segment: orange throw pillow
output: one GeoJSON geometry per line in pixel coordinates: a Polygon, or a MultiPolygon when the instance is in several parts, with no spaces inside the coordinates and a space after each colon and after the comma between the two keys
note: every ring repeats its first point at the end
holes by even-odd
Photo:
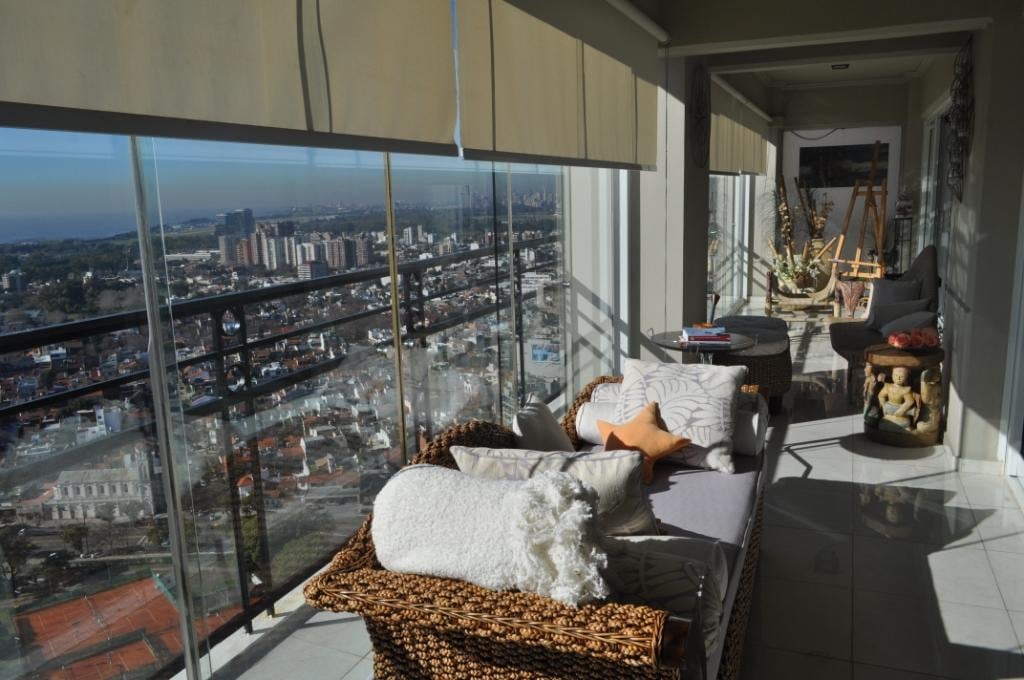
{"type": "Polygon", "coordinates": [[[643,470],[644,482],[650,484],[653,480],[653,466],[657,460],[682,449],[691,444],[690,440],[666,431],[658,412],[658,403],[650,402],[630,422],[623,424],[613,424],[599,419],[596,423],[607,450],[629,449],[639,451],[644,457],[643,470]]]}

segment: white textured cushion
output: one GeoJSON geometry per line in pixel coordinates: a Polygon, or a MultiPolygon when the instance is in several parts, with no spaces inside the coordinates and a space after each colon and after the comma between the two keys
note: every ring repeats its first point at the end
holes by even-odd
{"type": "Polygon", "coordinates": [[[733,437],[733,453],[751,456],[757,456],[764,446],[770,417],[767,401],[759,394],[747,394],[741,392],[738,397],[733,437]]]}
{"type": "Polygon", "coordinates": [[[593,508],[596,498],[595,491],[565,472],[547,471],[527,481],[501,481],[475,478],[458,471],[432,465],[417,465],[404,468],[392,477],[376,497],[371,531],[377,558],[387,570],[462,580],[496,590],[516,589],[544,595],[571,605],[605,598],[609,592],[601,573],[607,559],[600,545],[593,508]]]}
{"type": "Polygon", "coordinates": [[[730,473],[735,469],[731,458],[737,397],[746,375],[746,367],[664,363],[626,359],[623,380],[617,405],[615,422],[627,422],[650,402],[658,402],[660,414],[668,430],[691,440],[691,445],[666,459],[730,473]]]}
{"type": "Polygon", "coordinates": [[[453,446],[450,450],[460,470],[470,475],[489,479],[524,480],[548,470],[557,470],[567,472],[593,488],[599,494],[595,508],[602,530],[609,535],[628,534],[658,534],[656,519],[643,493],[642,455],[634,451],[616,450],[597,453],[561,452],[547,452],[527,450],[453,446]]]}
{"type": "Polygon", "coordinates": [[[577,411],[575,424],[577,435],[581,440],[591,444],[604,444],[597,426],[597,421],[602,420],[610,422],[614,420],[617,402],[591,402],[584,403],[577,411]]]}
{"type": "Polygon", "coordinates": [[[545,403],[535,395],[530,395],[526,403],[515,416],[512,423],[512,429],[517,447],[543,451],[558,451],[573,450],[573,444],[566,433],[545,403]]]}
{"type": "Polygon", "coordinates": [[[621,383],[616,382],[614,383],[602,383],[595,386],[591,393],[590,402],[597,403],[611,402],[614,403],[618,401],[621,383]]]}
{"type": "Polygon", "coordinates": [[[612,594],[612,599],[619,602],[648,605],[685,618],[692,618],[700,594],[705,649],[710,652],[718,642],[721,621],[728,584],[728,562],[724,552],[718,543],[701,539],[660,536],[632,536],[605,539],[604,543],[608,558],[608,566],[604,573],[612,594]]]}

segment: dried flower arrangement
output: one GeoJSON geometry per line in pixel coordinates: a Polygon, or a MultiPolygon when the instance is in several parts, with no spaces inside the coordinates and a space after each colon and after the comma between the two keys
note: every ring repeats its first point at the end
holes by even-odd
{"type": "Polygon", "coordinates": [[[779,218],[782,252],[777,251],[773,243],[768,243],[773,255],[773,270],[781,285],[793,293],[815,291],[829,272],[825,259],[836,239],[818,248],[813,242],[820,240],[833,205],[826,195],[819,205],[818,198],[813,192],[799,186],[802,209],[795,210],[790,208],[784,183],[780,182],[776,191],[776,208],[779,218]],[[793,230],[794,213],[805,216],[810,237],[798,250],[795,245],[793,230]]]}

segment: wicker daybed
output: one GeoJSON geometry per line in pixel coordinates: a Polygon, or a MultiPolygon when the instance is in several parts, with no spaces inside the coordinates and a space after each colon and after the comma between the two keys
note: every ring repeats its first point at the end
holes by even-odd
{"type": "MultiPolygon", "coordinates": [[[[569,607],[545,597],[523,592],[497,592],[456,580],[390,572],[382,568],[375,557],[368,518],[322,573],[312,579],[303,590],[308,603],[320,609],[358,613],[363,617],[374,648],[374,676],[375,680],[478,679],[538,680],[554,678],[649,679],[703,678],[707,667],[700,621],[674,618],[666,612],[643,606],[609,603],[569,607]]],[[[717,677],[732,680],[738,677],[759,549],[762,477],[759,473],[756,498],[730,580],[731,586],[723,625],[727,627],[716,657],[717,677]]],[[[493,423],[474,421],[450,427],[434,439],[412,462],[456,467],[448,448],[455,445],[513,447],[512,431],[493,423]]],[[[621,381],[620,377],[603,376],[586,386],[563,419],[563,426],[577,448],[581,448],[575,426],[576,413],[598,384],[621,381]]]]}

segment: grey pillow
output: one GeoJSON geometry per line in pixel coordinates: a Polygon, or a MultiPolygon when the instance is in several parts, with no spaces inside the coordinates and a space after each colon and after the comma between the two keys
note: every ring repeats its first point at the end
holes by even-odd
{"type": "Polygon", "coordinates": [[[615,423],[626,423],[651,402],[658,402],[661,416],[667,429],[673,433],[691,439],[691,444],[678,454],[671,455],[666,459],[729,473],[735,471],[732,460],[734,421],[739,390],[746,376],[747,367],[664,363],[626,359],[623,381],[617,405],[615,423]]]}
{"type": "Polygon", "coordinates": [[[515,443],[517,448],[530,449],[544,451],[570,451],[574,448],[571,441],[566,433],[545,403],[535,395],[530,395],[526,403],[513,419],[512,428],[515,443]]]}
{"type": "Polygon", "coordinates": [[[892,280],[880,279],[873,282],[867,321],[867,326],[877,329],[883,324],[873,325],[873,320],[875,316],[877,307],[917,300],[921,298],[921,282],[915,279],[901,280],[892,280]]]}
{"type": "Polygon", "coordinates": [[[450,451],[461,471],[475,477],[504,480],[526,480],[548,470],[565,471],[591,487],[598,493],[597,513],[599,522],[604,532],[609,535],[658,534],[656,519],[643,491],[643,456],[639,452],[620,450],[589,453],[569,451],[561,452],[550,452],[516,449],[452,446],[450,451]]]}
{"type": "Polygon", "coordinates": [[[874,306],[866,321],[867,327],[880,331],[885,325],[908,315],[928,310],[931,302],[929,298],[924,300],[914,300],[874,306]]]}
{"type": "Polygon", "coordinates": [[[934,328],[937,324],[937,316],[934,312],[926,311],[919,311],[911,313],[888,322],[879,329],[883,337],[888,337],[890,334],[901,331],[907,331],[919,328],[928,327],[934,328]]]}

